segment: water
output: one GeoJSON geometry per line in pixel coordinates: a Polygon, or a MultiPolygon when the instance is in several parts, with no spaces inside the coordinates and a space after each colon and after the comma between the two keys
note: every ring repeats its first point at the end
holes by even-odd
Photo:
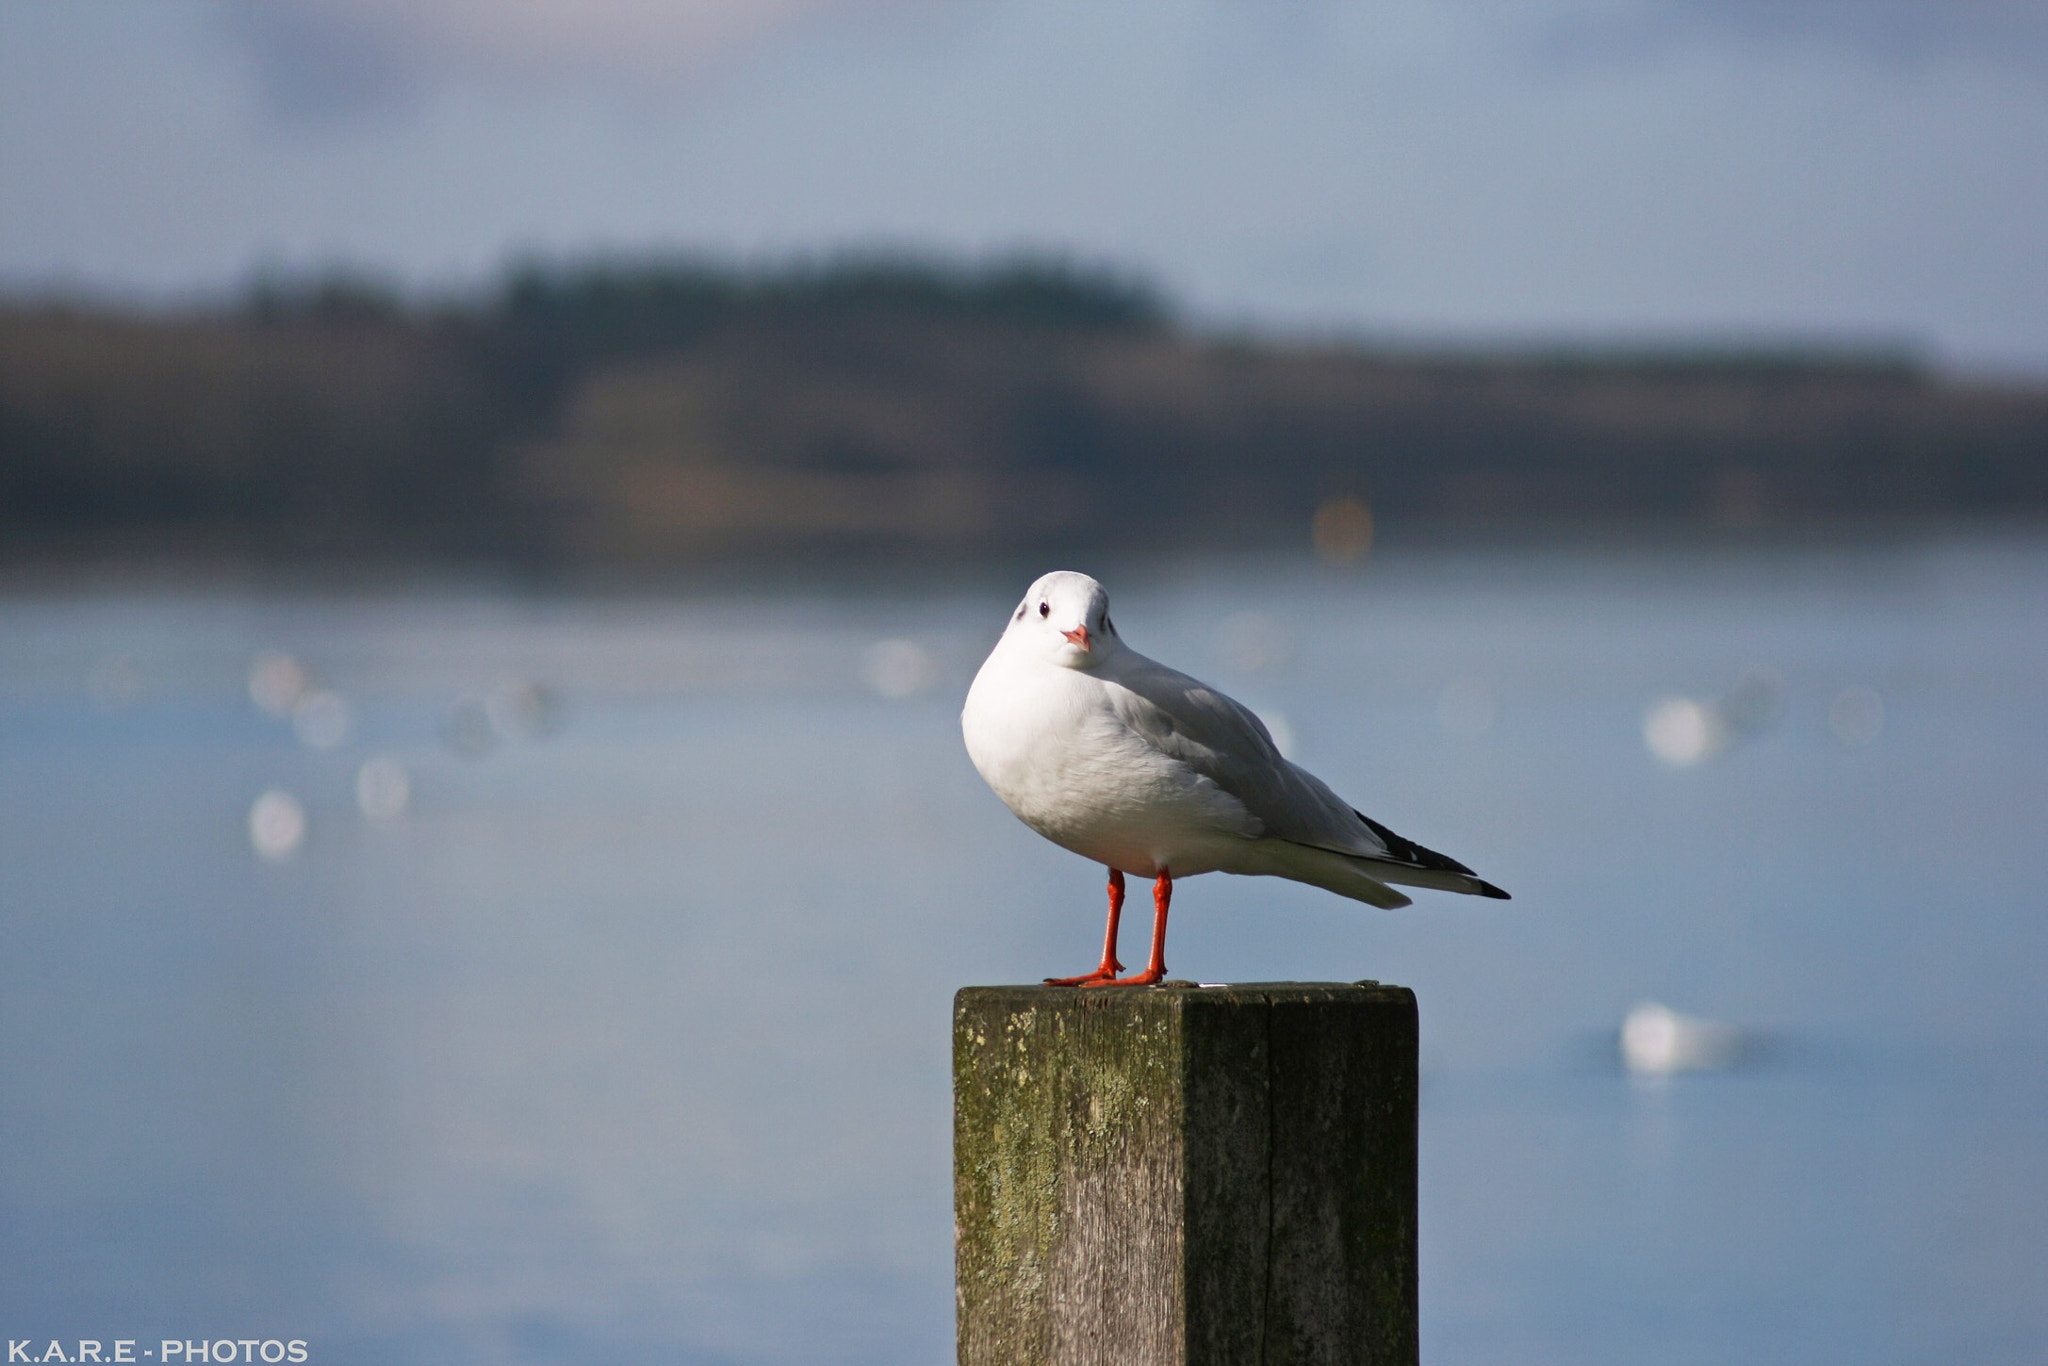
{"type": "MultiPolygon", "coordinates": [[[[908,589],[895,580],[623,598],[492,591],[11,590],[0,620],[0,1336],[305,1338],[328,1363],[923,1362],[951,1359],[947,1006],[954,987],[1082,970],[1099,947],[1100,872],[1032,837],[982,788],[957,739],[958,698],[1028,572],[908,589]],[[252,661],[283,652],[330,701],[285,720],[251,702],[252,661]],[[282,792],[302,820],[269,825],[272,858],[251,846],[251,807],[282,792]]],[[[1396,830],[1462,858],[1516,894],[1511,904],[1434,895],[1391,915],[1286,884],[1207,876],[1181,888],[1168,963],[1207,980],[1381,978],[1415,986],[1423,1007],[1423,1338],[1433,1362],[2034,1362],[2048,1357],[2048,916],[2047,544],[1933,540],[1832,549],[1409,553],[1340,574],[1291,560],[1121,567],[1110,581],[1130,641],[1225,686],[1279,721],[1299,757],[1396,830]],[[1749,1064],[1725,1073],[1633,1081],[1614,1064],[1614,1028],[1641,998],[1744,1027],[1749,1064]],[[1645,746],[1645,714],[1672,697],[1739,721],[1676,767],[1645,746]]]]}

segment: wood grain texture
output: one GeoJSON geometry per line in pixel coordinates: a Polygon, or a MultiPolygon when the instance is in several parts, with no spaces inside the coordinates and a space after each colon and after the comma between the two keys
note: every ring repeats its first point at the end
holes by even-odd
{"type": "Polygon", "coordinates": [[[965,1366],[1284,1366],[1347,1363],[1411,1366],[1416,1362],[1416,1005],[1409,990],[1375,985],[1253,984],[1226,987],[1088,991],[1042,987],[969,987],[956,996],[954,1029],[956,1252],[959,1361],[965,1366]]]}

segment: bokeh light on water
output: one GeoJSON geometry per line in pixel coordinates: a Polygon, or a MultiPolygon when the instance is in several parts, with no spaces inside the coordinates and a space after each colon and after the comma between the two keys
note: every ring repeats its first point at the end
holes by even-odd
{"type": "Polygon", "coordinates": [[[861,676],[881,696],[893,698],[908,698],[931,687],[938,675],[937,662],[925,648],[913,640],[893,637],[875,643],[865,652],[861,676]]]}
{"type": "Polygon", "coordinates": [[[1741,1055],[1742,1037],[1738,1026],[1689,1016],[1654,1001],[1643,1001],[1632,1007],[1624,1018],[1618,1035],[1622,1064],[1636,1076],[1664,1079],[1688,1071],[1721,1071],[1733,1065],[1741,1055]]]}
{"type": "Polygon", "coordinates": [[[270,649],[257,655],[251,665],[248,680],[248,690],[252,701],[266,713],[282,718],[289,717],[311,682],[304,667],[297,659],[285,653],[270,649]]]}
{"type": "Polygon", "coordinates": [[[357,772],[355,784],[356,802],[364,817],[374,822],[391,823],[404,815],[411,799],[411,778],[402,761],[393,755],[375,755],[365,761],[357,772]]]}
{"type": "Polygon", "coordinates": [[[1722,755],[1739,743],[1763,731],[1777,719],[1782,708],[1782,686],[1775,673],[1750,672],[1724,695],[1711,701],[1682,696],[1669,696],[1656,700],[1645,713],[1642,730],[1645,745],[1655,758],[1672,768],[1685,768],[1722,755]]]}
{"type": "Polygon", "coordinates": [[[353,729],[353,709],[346,698],[332,690],[320,689],[303,693],[292,706],[291,719],[294,732],[301,742],[310,748],[322,750],[336,749],[347,742],[353,729]]]}
{"type": "Polygon", "coordinates": [[[305,807],[291,793],[278,789],[269,789],[262,793],[249,808],[248,823],[250,844],[259,857],[271,862],[282,862],[295,854],[304,840],[307,830],[305,807]]]}

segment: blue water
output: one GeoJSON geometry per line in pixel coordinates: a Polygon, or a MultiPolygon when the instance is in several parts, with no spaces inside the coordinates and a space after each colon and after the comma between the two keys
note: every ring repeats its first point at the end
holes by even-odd
{"type": "MultiPolygon", "coordinates": [[[[948,1017],[954,988],[1084,969],[1099,946],[1100,873],[1023,830],[980,785],[957,739],[958,701],[1029,569],[912,586],[901,577],[623,595],[496,588],[12,587],[0,610],[0,1337],[305,1338],[324,1363],[941,1362],[951,1359],[948,1017]],[[353,707],[346,738],[318,749],[250,701],[251,659],[283,650],[353,707]],[[301,804],[304,840],[274,863],[251,849],[250,804],[272,788],[301,804]],[[358,809],[357,770],[380,755],[410,776],[403,815],[377,822],[358,809]],[[551,705],[494,737],[475,700],[538,684],[551,705]]],[[[1393,551],[1341,572],[1288,558],[1104,570],[1131,643],[1236,692],[1281,724],[1297,756],[1371,813],[1511,889],[1510,904],[1431,894],[1391,915],[1288,884],[1207,876],[1181,887],[1168,963],[1204,980],[1381,978],[1414,986],[1423,1005],[1423,1348],[1434,1363],[2025,1363],[2048,1357],[2048,542],[1926,538],[1839,547],[1393,551]],[[1638,999],[1742,1026],[1753,1045],[1734,1071],[1633,1080],[1615,1062],[1614,1029],[1638,999]],[[1664,697],[1725,698],[1747,677],[1774,702],[1722,753],[1672,767],[1645,747],[1644,715],[1664,697]]]]}

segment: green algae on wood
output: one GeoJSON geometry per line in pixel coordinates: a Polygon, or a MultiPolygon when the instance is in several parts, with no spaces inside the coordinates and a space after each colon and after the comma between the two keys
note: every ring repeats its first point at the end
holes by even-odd
{"type": "Polygon", "coordinates": [[[963,1366],[1347,1363],[1415,1363],[1416,1009],[1411,991],[1378,985],[1258,984],[1226,987],[1086,990],[1040,987],[967,988],[956,996],[954,1030],[956,1258],[959,1359],[963,1366]]]}

